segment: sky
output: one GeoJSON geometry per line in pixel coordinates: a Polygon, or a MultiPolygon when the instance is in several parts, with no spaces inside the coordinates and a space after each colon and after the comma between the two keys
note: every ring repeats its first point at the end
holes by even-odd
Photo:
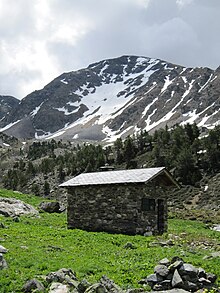
{"type": "Polygon", "coordinates": [[[79,0],[0,0],[0,95],[11,95],[21,99],[33,91],[40,89],[62,73],[76,70],[86,67],[90,64],[99,61],[124,55],[135,55],[161,59],[173,63],[189,67],[209,67],[215,70],[220,64],[220,39],[219,35],[220,23],[220,0],[79,0]]]}

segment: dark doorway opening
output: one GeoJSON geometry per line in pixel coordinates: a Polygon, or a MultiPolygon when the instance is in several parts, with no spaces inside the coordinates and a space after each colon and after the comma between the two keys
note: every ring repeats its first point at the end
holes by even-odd
{"type": "Polygon", "coordinates": [[[158,199],[158,230],[159,234],[162,234],[163,233],[165,228],[164,217],[164,200],[160,199],[158,199]]]}

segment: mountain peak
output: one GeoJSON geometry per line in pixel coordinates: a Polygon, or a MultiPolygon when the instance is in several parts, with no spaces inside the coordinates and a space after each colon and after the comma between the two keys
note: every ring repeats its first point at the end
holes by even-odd
{"type": "Polygon", "coordinates": [[[219,122],[219,72],[206,68],[187,68],[157,59],[139,56],[121,56],[121,57],[104,60],[91,64],[87,68],[72,72],[64,73],[45,86],[42,90],[34,92],[23,99],[14,112],[10,111],[1,122],[2,127],[6,126],[6,133],[23,138],[50,138],[54,137],[67,139],[96,140],[112,141],[119,137],[123,137],[143,129],[150,131],[166,126],[171,127],[178,122],[183,124],[196,122],[198,126],[210,128],[219,122]]]}

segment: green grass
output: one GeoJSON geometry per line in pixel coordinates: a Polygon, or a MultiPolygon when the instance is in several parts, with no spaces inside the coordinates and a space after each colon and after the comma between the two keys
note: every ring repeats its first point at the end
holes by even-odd
{"type": "MultiPolygon", "coordinates": [[[[177,255],[183,257],[184,261],[191,263],[198,267],[201,266],[206,270],[220,276],[220,258],[203,260],[203,257],[214,251],[219,250],[220,236],[219,232],[212,231],[205,226],[205,224],[198,222],[173,219],[169,220],[169,232],[160,237],[127,236],[119,234],[95,233],[78,230],[68,230],[66,226],[66,214],[53,214],[41,213],[39,218],[21,217],[20,222],[14,222],[13,219],[0,216],[0,222],[4,224],[5,228],[0,228],[0,243],[10,251],[4,256],[9,266],[7,270],[0,271],[0,292],[21,292],[22,287],[26,281],[32,278],[42,279],[41,276],[64,267],[74,270],[79,280],[85,278],[91,282],[98,281],[103,274],[107,275],[111,279],[124,288],[138,287],[138,281],[143,278],[152,273],[154,267],[159,260],[165,257],[171,258],[177,255]],[[173,238],[174,246],[166,247],[154,246],[153,242],[170,239],[173,238]],[[125,244],[129,242],[132,243],[135,249],[128,249],[124,248],[125,244]]],[[[42,198],[1,190],[0,196],[18,198],[37,207],[42,200],[42,198]]]]}

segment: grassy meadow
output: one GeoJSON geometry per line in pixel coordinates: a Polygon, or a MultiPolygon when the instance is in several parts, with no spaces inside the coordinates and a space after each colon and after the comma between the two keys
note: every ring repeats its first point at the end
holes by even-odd
{"type": "MultiPolygon", "coordinates": [[[[66,213],[56,214],[40,213],[40,218],[21,217],[19,222],[15,222],[12,218],[7,218],[0,215],[0,223],[2,224],[0,230],[0,244],[8,249],[8,253],[4,256],[10,268],[0,271],[0,293],[13,292],[21,292],[21,288],[28,279],[36,278],[42,282],[44,276],[50,272],[55,271],[61,268],[70,268],[77,273],[76,275],[79,280],[86,279],[91,282],[98,281],[102,275],[106,275],[117,284],[124,288],[140,287],[137,282],[153,272],[153,269],[159,260],[166,257],[170,259],[175,256],[181,256],[185,262],[191,263],[197,267],[202,267],[207,271],[218,275],[220,280],[220,258],[206,258],[204,261],[203,257],[215,251],[220,251],[220,232],[212,231],[202,222],[174,219],[170,219],[168,225],[168,232],[159,237],[155,236],[148,237],[140,236],[130,236],[118,234],[99,233],[95,233],[78,230],[68,230],[66,224],[66,213]],[[173,245],[162,247],[156,243],[172,239],[173,245]],[[132,243],[132,248],[126,248],[126,243],[132,243]]],[[[17,198],[36,207],[43,199],[35,196],[22,194],[10,191],[0,190],[0,196],[17,198]]]]}

